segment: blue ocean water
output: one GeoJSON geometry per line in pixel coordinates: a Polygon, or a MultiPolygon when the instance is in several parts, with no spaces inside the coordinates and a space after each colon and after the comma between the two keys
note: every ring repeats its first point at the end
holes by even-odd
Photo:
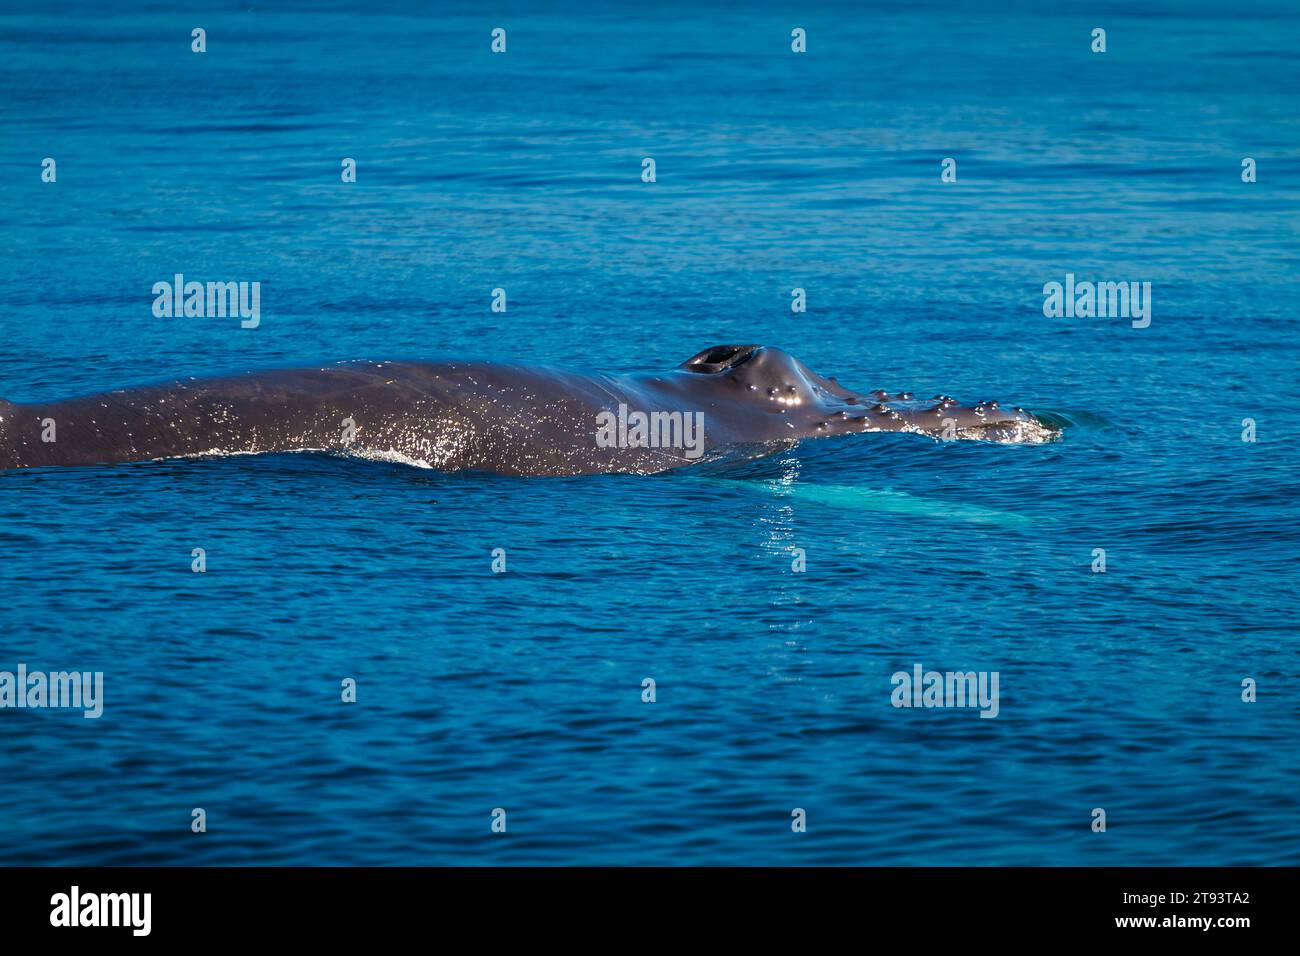
{"type": "Polygon", "coordinates": [[[0,20],[0,397],[29,402],[169,378],[339,359],[469,357],[639,371],[669,367],[714,343],[768,342],[847,385],[1016,403],[1068,422],[1061,443],[1016,447],[877,434],[825,440],[721,474],[512,480],[310,454],[0,474],[0,668],[103,670],[106,710],[97,721],[63,710],[0,710],[0,862],[84,864],[1295,864],[1300,858],[1296,613],[1297,213],[1300,209],[1300,17],[1293,3],[1006,4],[650,4],[310,4],[153,4],[131,14],[88,2],[35,8],[6,1],[0,20]],[[175,275],[262,282],[262,322],[153,317],[151,286],[175,275]],[[892,673],[923,668],[1000,673],[1000,714],[891,707],[892,673]],[[1066,277],[1152,282],[1152,321],[1044,317],[1042,287],[1066,277]],[[492,28],[507,29],[507,53],[489,51],[492,28]],[[807,289],[808,312],[791,313],[792,288],[807,289]],[[1107,29],[1107,52],[1090,52],[1092,28],[1107,29]],[[792,28],[807,30],[807,53],[791,53],[792,28]],[[207,52],[190,52],[192,28],[207,30],[207,52]],[[340,182],[342,158],[357,160],[357,182],[340,182]],[[41,182],[42,158],[57,159],[57,182],[41,182]],[[1258,182],[1242,183],[1242,158],[1257,160],[1258,182]],[[491,833],[493,808],[507,810],[507,833],[491,833]],[[190,832],[193,808],[207,811],[207,833],[190,832]],[[340,702],[342,679],[357,681],[357,702],[340,702]],[[641,182],[642,158],[656,159],[657,182],[641,182]],[[492,549],[505,548],[509,570],[493,574],[492,549]]]}

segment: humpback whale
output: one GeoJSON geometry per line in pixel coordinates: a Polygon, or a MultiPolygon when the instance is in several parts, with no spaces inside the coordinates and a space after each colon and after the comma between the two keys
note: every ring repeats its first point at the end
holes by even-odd
{"type": "Polygon", "coordinates": [[[262,371],[109,391],[61,401],[22,404],[0,401],[0,469],[80,465],[220,455],[318,451],[392,458],[443,470],[477,470],[505,475],[561,476],[603,473],[655,473],[736,452],[757,457],[810,439],[860,432],[912,432],[937,438],[1036,443],[1059,438],[1059,429],[1019,408],[1005,409],[994,400],[966,406],[942,394],[923,401],[907,392],[854,392],[816,373],[781,349],[754,345],[722,345],[703,350],[672,370],[624,376],[543,366],[468,362],[353,361],[319,367],[262,371]]]}

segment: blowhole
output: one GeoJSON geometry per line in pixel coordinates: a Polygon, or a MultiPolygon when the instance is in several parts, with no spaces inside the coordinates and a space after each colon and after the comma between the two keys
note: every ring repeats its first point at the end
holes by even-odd
{"type": "Polygon", "coordinates": [[[689,371],[705,374],[715,373],[735,368],[745,363],[761,348],[756,345],[723,345],[706,349],[685,362],[682,367],[689,371]]]}

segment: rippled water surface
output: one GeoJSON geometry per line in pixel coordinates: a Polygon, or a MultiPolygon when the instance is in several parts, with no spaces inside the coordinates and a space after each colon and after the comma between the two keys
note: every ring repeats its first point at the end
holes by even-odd
{"type": "Polygon", "coordinates": [[[6,2],[0,21],[0,396],[30,402],[169,377],[350,358],[473,357],[631,371],[665,368],[721,341],[777,344],[847,385],[1017,403],[1068,422],[1063,442],[1021,448],[877,434],[817,442],[745,467],[645,478],[503,479],[304,454],[0,474],[0,668],[103,670],[107,702],[98,721],[60,710],[0,710],[0,863],[1281,864],[1300,860],[1296,615],[1297,213],[1300,209],[1298,18],[1293,4],[937,5],[760,6],[744,16],[718,3],[500,8],[481,15],[440,5],[154,6],[130,17],[93,3],[47,12],[6,2]],[[150,288],[174,275],[262,282],[262,324],[152,317],[150,288]],[[891,674],[923,667],[1000,672],[1000,714],[891,708],[891,674]],[[1153,321],[1043,318],[1041,288],[1066,276],[1152,282],[1153,321]],[[489,53],[491,27],[508,29],[508,53],[489,53]],[[792,27],[808,29],[808,54],[789,52],[792,27]],[[1092,27],[1108,29],[1108,52],[1089,52],[1092,27]],[[208,30],[208,53],[190,53],[192,27],[208,30]],[[340,183],[341,158],[357,159],[358,182],[340,183]],[[958,183],[940,183],[942,158],[957,159],[958,183]],[[807,289],[808,312],[790,312],[791,288],[807,289]],[[208,833],[190,833],[192,808],[207,810],[208,833]],[[508,833],[489,832],[495,807],[508,810],[508,833]],[[45,156],[58,160],[56,184],[39,181],[45,156]],[[508,289],[508,312],[489,311],[495,287],[508,289]],[[644,156],[656,158],[658,182],[640,182],[644,156]],[[1258,161],[1258,183],[1240,181],[1245,156],[1258,161]],[[492,549],[506,549],[508,572],[491,573],[492,549]],[[194,547],[207,550],[207,573],[190,572],[194,547]],[[807,810],[807,833],[790,832],[794,807],[807,810]],[[346,677],[358,681],[357,703],[339,702],[346,677]]]}

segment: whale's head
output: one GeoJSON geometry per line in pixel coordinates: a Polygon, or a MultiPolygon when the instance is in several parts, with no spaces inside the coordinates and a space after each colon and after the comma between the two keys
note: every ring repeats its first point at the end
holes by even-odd
{"type": "Polygon", "coordinates": [[[942,393],[925,401],[908,392],[891,393],[884,389],[860,393],[841,386],[836,380],[814,372],[795,357],[778,348],[758,345],[721,345],[706,349],[686,360],[678,369],[695,376],[706,377],[732,393],[737,400],[756,403],[803,423],[797,430],[807,435],[834,434],[852,431],[914,431],[940,438],[976,438],[1007,442],[1042,442],[1059,438],[1059,430],[1018,407],[1003,407],[998,401],[983,401],[975,405],[963,405],[942,393]]]}

